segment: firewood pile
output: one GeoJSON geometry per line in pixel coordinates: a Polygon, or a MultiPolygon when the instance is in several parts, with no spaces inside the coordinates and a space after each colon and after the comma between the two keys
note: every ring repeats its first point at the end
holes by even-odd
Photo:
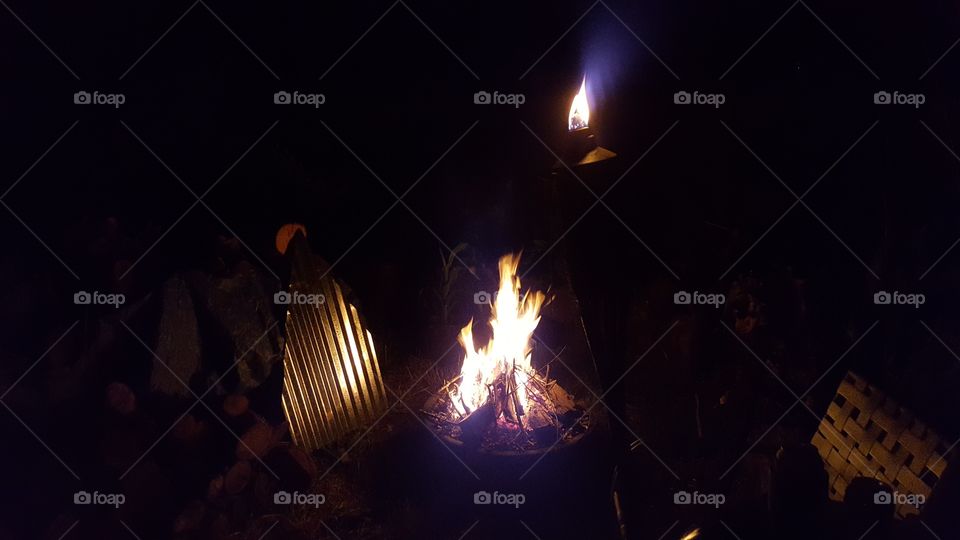
{"type": "Polygon", "coordinates": [[[558,382],[533,371],[525,383],[527,407],[520,403],[514,377],[503,375],[489,389],[489,396],[483,405],[462,417],[458,413],[449,389],[458,383],[459,378],[447,382],[425,405],[422,412],[433,424],[433,428],[450,442],[483,452],[498,453],[514,453],[535,452],[575,441],[590,429],[590,415],[558,382]]]}

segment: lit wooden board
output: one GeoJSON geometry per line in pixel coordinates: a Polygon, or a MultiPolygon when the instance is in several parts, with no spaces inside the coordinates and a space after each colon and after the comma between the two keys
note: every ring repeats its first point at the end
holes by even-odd
{"type": "Polygon", "coordinates": [[[327,273],[327,265],[310,253],[305,239],[299,236],[292,241],[289,253],[293,262],[293,271],[287,297],[286,333],[284,364],[283,408],[295,443],[309,450],[317,449],[375,420],[386,408],[386,396],[373,337],[365,325],[356,307],[346,299],[341,285],[327,273]]]}

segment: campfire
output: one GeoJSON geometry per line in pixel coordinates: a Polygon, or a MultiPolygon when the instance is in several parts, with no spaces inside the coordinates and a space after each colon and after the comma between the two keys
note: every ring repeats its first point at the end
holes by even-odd
{"type": "Polygon", "coordinates": [[[521,294],[521,284],[517,272],[520,256],[506,255],[499,260],[500,283],[498,291],[490,304],[489,341],[482,347],[476,346],[473,319],[461,329],[458,340],[464,352],[459,375],[447,383],[428,403],[425,411],[435,422],[438,430],[454,442],[477,445],[486,450],[528,451],[555,444],[558,440],[575,438],[587,429],[589,418],[573,399],[556,381],[549,378],[549,363],[540,373],[533,365],[533,335],[540,321],[540,311],[547,299],[542,291],[528,291],[521,294]]]}

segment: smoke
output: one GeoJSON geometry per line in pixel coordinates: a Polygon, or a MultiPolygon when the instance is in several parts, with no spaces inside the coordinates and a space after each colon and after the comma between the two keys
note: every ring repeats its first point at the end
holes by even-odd
{"type": "MultiPolygon", "coordinates": [[[[618,82],[626,75],[631,68],[636,69],[634,64],[639,49],[643,47],[630,32],[612,15],[599,5],[593,14],[584,21],[582,55],[582,70],[587,79],[587,90],[590,107],[594,109],[602,105],[615,90],[618,82]]],[[[578,73],[576,83],[579,84],[581,75],[578,73]]]]}

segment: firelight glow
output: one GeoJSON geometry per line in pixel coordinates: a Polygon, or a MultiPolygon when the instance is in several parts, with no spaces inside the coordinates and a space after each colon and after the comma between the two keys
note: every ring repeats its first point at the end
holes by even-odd
{"type": "Polygon", "coordinates": [[[459,383],[448,392],[456,411],[463,417],[485,404],[492,394],[491,390],[501,377],[510,378],[515,385],[517,401],[526,411],[529,407],[527,384],[534,372],[531,363],[531,337],[540,320],[539,313],[546,297],[541,291],[529,291],[520,296],[520,279],[516,276],[520,258],[518,255],[505,255],[499,261],[500,284],[498,292],[492,304],[492,313],[489,322],[492,329],[492,337],[485,347],[477,349],[474,344],[471,320],[460,332],[459,341],[465,352],[459,383]]]}
{"type": "Polygon", "coordinates": [[[585,77],[584,77],[579,91],[574,98],[572,102],[568,118],[568,130],[571,131],[588,127],[590,114],[585,85],[585,77]]]}

